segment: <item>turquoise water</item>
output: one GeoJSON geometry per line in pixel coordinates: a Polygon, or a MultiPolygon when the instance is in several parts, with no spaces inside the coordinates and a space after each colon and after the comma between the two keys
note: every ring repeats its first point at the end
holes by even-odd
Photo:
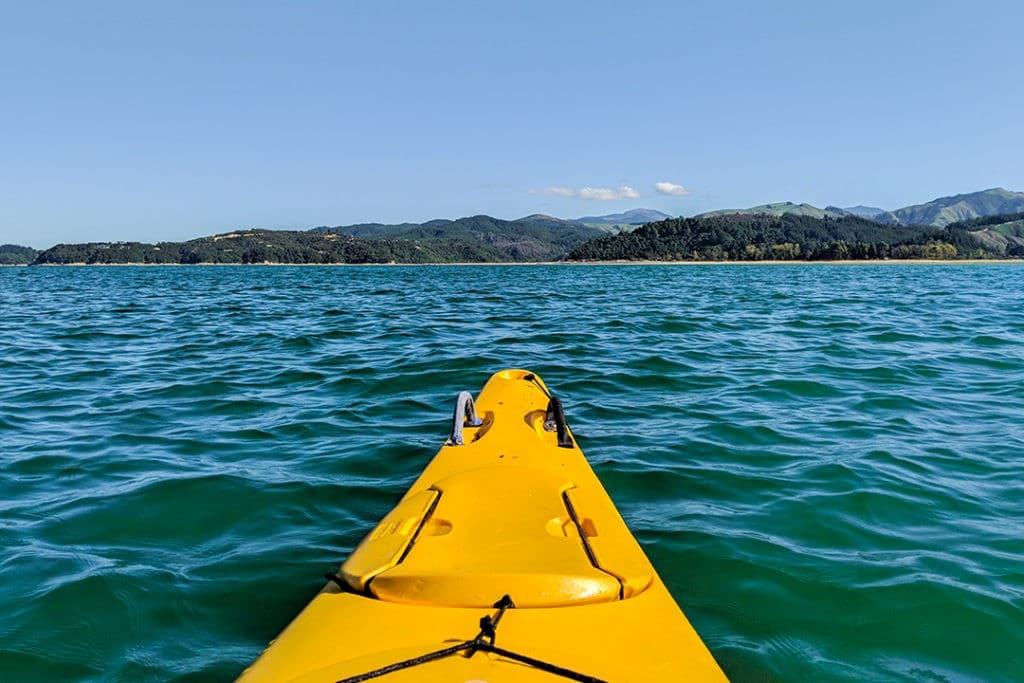
{"type": "Polygon", "coordinates": [[[669,587],[727,673],[736,681],[1020,681],[1024,671],[1024,267],[1013,265],[918,265],[790,266],[68,268],[0,270],[0,680],[220,681],[233,678],[322,586],[322,573],[334,569],[404,491],[444,439],[456,391],[477,391],[492,372],[509,366],[534,369],[560,394],[584,450],[669,587]]]}

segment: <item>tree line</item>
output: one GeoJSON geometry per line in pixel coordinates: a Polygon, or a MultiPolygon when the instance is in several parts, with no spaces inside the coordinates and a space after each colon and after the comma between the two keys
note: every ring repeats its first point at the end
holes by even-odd
{"type": "Polygon", "coordinates": [[[572,250],[566,258],[579,261],[609,260],[756,261],[788,260],[932,259],[979,258],[1002,256],[986,250],[969,230],[883,224],[855,216],[817,218],[792,214],[776,216],[735,214],[702,218],[678,218],[647,224],[632,232],[592,240],[572,250]]]}

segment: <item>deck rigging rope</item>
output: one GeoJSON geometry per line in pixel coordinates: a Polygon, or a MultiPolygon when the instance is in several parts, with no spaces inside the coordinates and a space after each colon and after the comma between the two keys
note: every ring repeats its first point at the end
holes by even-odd
{"type": "Polygon", "coordinates": [[[478,652],[490,652],[564,678],[582,683],[607,683],[600,679],[502,648],[495,646],[496,630],[506,610],[515,607],[510,595],[505,595],[493,606],[500,611],[493,617],[486,615],[480,619],[480,632],[471,640],[361,674],[342,679],[335,683],[359,683],[384,676],[390,673],[441,659],[463,652],[467,652],[467,657],[471,657],[478,652]]]}

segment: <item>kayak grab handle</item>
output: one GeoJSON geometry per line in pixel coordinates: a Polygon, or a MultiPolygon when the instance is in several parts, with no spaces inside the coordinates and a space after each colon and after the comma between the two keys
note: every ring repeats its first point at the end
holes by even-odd
{"type": "Polygon", "coordinates": [[[469,391],[463,391],[458,394],[453,415],[451,431],[447,445],[456,446],[464,444],[463,433],[464,426],[475,427],[481,426],[483,422],[476,414],[475,407],[472,396],[469,391]]]}
{"type": "Polygon", "coordinates": [[[566,448],[572,448],[574,444],[572,438],[569,434],[562,403],[560,399],[554,396],[550,396],[546,414],[544,426],[545,430],[557,432],[557,442],[559,447],[566,448]]]}

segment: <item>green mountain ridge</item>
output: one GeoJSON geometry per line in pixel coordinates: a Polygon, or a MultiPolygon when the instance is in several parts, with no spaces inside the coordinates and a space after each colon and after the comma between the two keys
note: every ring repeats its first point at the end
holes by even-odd
{"type": "Polygon", "coordinates": [[[885,213],[885,210],[881,208],[861,205],[850,207],[845,207],[840,210],[845,213],[871,219],[880,214],[885,213]]]}
{"type": "Polygon", "coordinates": [[[540,214],[536,214],[511,221],[480,215],[451,220],[439,219],[420,224],[403,224],[393,225],[373,224],[315,228],[312,232],[326,234],[343,234],[355,237],[370,238],[385,236],[393,239],[429,241],[438,240],[462,240],[482,244],[492,250],[497,260],[516,260],[533,261],[558,259],[576,246],[592,238],[607,234],[605,230],[540,214]]]}
{"type": "Polygon", "coordinates": [[[944,227],[956,222],[985,216],[1007,214],[1024,211],[1024,193],[1014,192],[999,188],[939,198],[922,204],[909,206],[889,211],[883,209],[861,205],[847,208],[828,206],[822,209],[806,203],[797,204],[789,201],[769,203],[743,209],[726,209],[707,212],[696,215],[702,218],[727,215],[756,215],[760,214],[778,216],[785,214],[802,215],[817,218],[836,218],[848,215],[854,215],[885,223],[900,225],[928,225],[936,227],[944,227]]]}
{"type": "Polygon", "coordinates": [[[839,217],[846,214],[842,210],[831,207],[822,209],[806,203],[797,204],[789,201],[764,204],[744,209],[724,209],[706,212],[697,215],[696,218],[710,218],[719,216],[738,215],[768,215],[772,216],[793,215],[806,216],[821,219],[827,217],[839,217]]]}
{"type": "Polygon", "coordinates": [[[985,216],[1010,214],[1024,211],[1024,193],[1014,192],[999,188],[992,188],[987,190],[947,197],[943,197],[918,205],[910,206],[887,212],[875,217],[878,221],[903,225],[922,224],[944,227],[953,223],[985,216]]]}
{"type": "Polygon", "coordinates": [[[136,242],[60,244],[37,255],[35,264],[170,263],[374,263],[531,262],[561,259],[572,249],[590,239],[607,234],[607,230],[541,215],[510,221],[480,215],[451,220],[441,219],[419,224],[361,224],[353,226],[323,227],[300,231],[249,229],[181,242],[152,244],[136,242]]]}
{"type": "Polygon", "coordinates": [[[510,260],[499,252],[479,243],[452,239],[426,242],[385,238],[368,239],[330,233],[312,233],[308,231],[284,231],[251,229],[201,238],[184,242],[165,242],[154,244],[134,242],[59,244],[39,254],[34,265],[81,264],[245,264],[268,263],[317,264],[338,263],[442,263],[460,261],[505,261],[510,260]]]}
{"type": "Polygon", "coordinates": [[[591,225],[606,225],[610,226],[633,225],[640,225],[660,220],[672,218],[669,214],[657,210],[640,208],[629,210],[624,212],[599,216],[586,216],[575,219],[575,222],[591,225]]]}

